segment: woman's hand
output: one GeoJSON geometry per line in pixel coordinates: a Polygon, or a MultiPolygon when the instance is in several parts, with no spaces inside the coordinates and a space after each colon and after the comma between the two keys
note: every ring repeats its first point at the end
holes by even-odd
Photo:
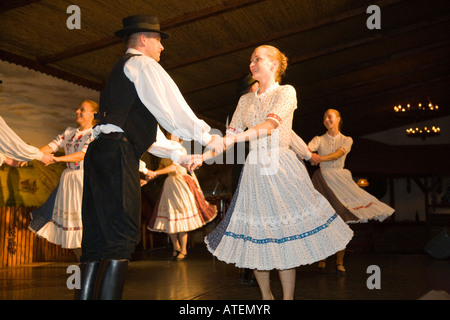
{"type": "Polygon", "coordinates": [[[191,155],[185,155],[181,156],[178,162],[190,172],[192,172],[196,169],[202,165],[203,160],[203,156],[200,154],[193,154],[191,155]]]}
{"type": "Polygon", "coordinates": [[[154,179],[157,175],[158,174],[154,171],[150,170],[149,169],[145,175],[145,180],[148,181],[154,179]]]}

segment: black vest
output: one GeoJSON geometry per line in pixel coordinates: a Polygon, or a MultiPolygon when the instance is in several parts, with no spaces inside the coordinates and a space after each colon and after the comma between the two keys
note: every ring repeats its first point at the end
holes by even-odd
{"type": "Polygon", "coordinates": [[[145,106],[139,98],[133,82],[128,79],[123,70],[125,63],[136,54],[125,54],[119,61],[112,70],[104,89],[100,94],[99,113],[100,124],[113,124],[120,127],[125,133],[126,137],[135,147],[140,156],[156,141],[157,121],[155,118],[145,106]]]}

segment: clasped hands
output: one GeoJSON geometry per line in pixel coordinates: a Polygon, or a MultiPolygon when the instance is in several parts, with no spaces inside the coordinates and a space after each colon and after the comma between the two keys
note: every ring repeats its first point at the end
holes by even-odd
{"type": "MultiPolygon", "coordinates": [[[[53,154],[45,153],[43,153],[43,155],[42,159],[39,160],[46,166],[50,164],[58,162],[56,158],[53,154]]],[[[22,167],[26,165],[28,163],[25,161],[20,161],[12,159],[13,158],[6,157],[5,159],[5,163],[10,166],[13,167],[22,167]]]]}
{"type": "Polygon", "coordinates": [[[141,177],[140,182],[141,187],[147,184],[148,182],[149,181],[153,179],[157,176],[157,174],[156,172],[151,170],[147,170],[147,172],[144,176],[144,179],[142,179],[141,177]]]}
{"type": "Polygon", "coordinates": [[[194,154],[181,156],[179,160],[180,164],[186,168],[190,173],[196,169],[201,166],[204,161],[214,157],[222,153],[231,145],[235,142],[233,138],[234,137],[226,136],[223,138],[218,135],[212,135],[212,139],[206,146],[206,152],[202,154],[194,154]]]}
{"type": "Polygon", "coordinates": [[[312,153],[312,155],[310,159],[309,160],[311,164],[311,165],[316,166],[320,164],[318,163],[320,163],[322,159],[321,160],[321,156],[316,153],[312,153]]]}
{"type": "MultiPolygon", "coordinates": [[[[207,151],[202,155],[198,154],[181,156],[180,160],[180,164],[187,168],[191,172],[202,165],[205,160],[212,158],[224,152],[225,150],[236,142],[235,135],[230,135],[223,137],[223,138],[217,135],[213,135],[213,137],[210,142],[206,147],[207,151]]],[[[311,165],[315,166],[319,165],[323,158],[317,153],[312,153],[310,160],[311,165]]]]}

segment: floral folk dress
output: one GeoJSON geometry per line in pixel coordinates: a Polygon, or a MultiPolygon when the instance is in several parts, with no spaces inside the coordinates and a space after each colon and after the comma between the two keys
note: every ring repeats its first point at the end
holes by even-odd
{"type": "Polygon", "coordinates": [[[263,94],[259,95],[254,92],[242,95],[228,129],[228,134],[241,132],[263,122],[268,118],[276,121],[280,124],[272,135],[251,141],[249,153],[242,171],[239,184],[225,217],[219,224],[205,239],[209,251],[220,260],[234,264],[240,268],[267,270],[277,269],[284,270],[319,261],[345,248],[353,235],[352,231],[336,213],[329,203],[314,187],[304,165],[299,162],[295,154],[289,147],[291,143],[291,131],[294,111],[297,107],[296,91],[291,85],[280,86],[277,82],[263,94]]]}

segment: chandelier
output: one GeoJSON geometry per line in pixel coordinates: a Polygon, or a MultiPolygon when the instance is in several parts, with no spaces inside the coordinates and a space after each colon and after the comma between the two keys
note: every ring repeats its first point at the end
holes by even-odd
{"type": "Polygon", "coordinates": [[[420,102],[416,105],[411,106],[411,104],[407,104],[406,107],[402,107],[401,105],[395,106],[394,107],[395,112],[398,113],[413,112],[420,113],[424,113],[428,111],[436,111],[440,110],[438,105],[434,105],[430,102],[427,106],[423,106],[420,102]]]}
{"type": "Polygon", "coordinates": [[[439,109],[439,105],[433,105],[430,101],[427,106],[421,103],[413,104],[407,104],[406,106],[398,105],[394,106],[394,110],[397,115],[407,116],[415,118],[416,126],[406,129],[406,133],[408,137],[420,137],[424,139],[429,136],[436,136],[440,135],[441,128],[434,125],[430,126],[422,125],[423,124],[418,125],[417,123],[422,121],[425,116],[433,115],[438,113],[439,109]]]}
{"type": "Polygon", "coordinates": [[[427,126],[423,126],[425,127],[419,128],[420,127],[406,129],[406,131],[407,135],[412,137],[425,136],[439,135],[440,133],[440,128],[435,126],[433,126],[430,128],[427,127],[427,126]]]}

